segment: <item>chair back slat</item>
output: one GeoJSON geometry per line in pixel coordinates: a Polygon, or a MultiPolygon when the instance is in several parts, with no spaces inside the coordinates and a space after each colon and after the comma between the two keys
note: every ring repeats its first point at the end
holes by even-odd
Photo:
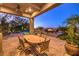
{"type": "Polygon", "coordinates": [[[50,40],[47,41],[43,42],[42,42],[40,46],[41,50],[40,48],[40,52],[44,51],[48,49],[49,49],[49,44],[50,40]]]}
{"type": "Polygon", "coordinates": [[[23,48],[25,48],[23,40],[19,37],[18,36],[19,39],[19,41],[21,48],[25,49],[23,48]]]}

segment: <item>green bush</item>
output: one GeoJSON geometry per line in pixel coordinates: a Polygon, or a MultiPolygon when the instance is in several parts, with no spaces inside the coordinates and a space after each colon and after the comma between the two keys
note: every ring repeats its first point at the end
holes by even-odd
{"type": "Polygon", "coordinates": [[[77,28],[76,23],[78,26],[79,21],[78,23],[79,19],[79,17],[75,17],[74,19],[73,17],[67,20],[69,21],[66,23],[68,23],[66,31],[67,31],[67,35],[63,34],[64,35],[59,36],[59,38],[65,40],[70,43],[79,45],[79,40],[76,35],[76,30],[77,28]],[[77,22],[77,20],[78,20],[78,21],[77,22]]]}

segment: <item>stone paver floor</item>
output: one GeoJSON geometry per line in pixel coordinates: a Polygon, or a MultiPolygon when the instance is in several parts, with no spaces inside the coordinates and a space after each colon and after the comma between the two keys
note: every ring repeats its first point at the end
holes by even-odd
{"type": "MultiPolygon", "coordinates": [[[[48,36],[49,40],[50,38],[49,50],[48,54],[51,56],[63,56],[65,53],[65,47],[64,49],[65,42],[59,39],[59,38],[48,36]]],[[[15,55],[17,46],[19,45],[19,42],[17,36],[11,37],[10,36],[6,38],[3,40],[3,47],[4,55],[7,56],[11,55],[15,55]]]]}

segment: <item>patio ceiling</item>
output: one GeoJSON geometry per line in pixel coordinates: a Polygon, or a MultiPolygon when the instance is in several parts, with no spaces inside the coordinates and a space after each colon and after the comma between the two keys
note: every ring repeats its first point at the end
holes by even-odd
{"type": "Polygon", "coordinates": [[[31,18],[34,17],[35,17],[47,11],[60,5],[59,3],[0,3],[0,12],[8,13],[22,16],[31,18]]]}

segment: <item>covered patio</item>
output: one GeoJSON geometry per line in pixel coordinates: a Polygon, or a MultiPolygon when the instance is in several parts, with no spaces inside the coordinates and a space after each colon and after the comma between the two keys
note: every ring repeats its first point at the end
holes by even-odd
{"type": "MultiPolygon", "coordinates": [[[[43,13],[47,12],[47,11],[56,7],[62,4],[54,3],[0,3],[0,12],[4,13],[11,14],[19,16],[21,16],[29,18],[29,23],[30,21],[29,25],[30,33],[29,35],[34,35],[35,32],[34,27],[34,18],[37,16],[42,14],[43,13]]],[[[9,36],[5,38],[2,33],[2,30],[0,33],[0,55],[13,55],[17,56],[15,55],[16,53],[15,47],[16,49],[19,44],[18,39],[16,34],[15,33],[14,37],[9,37],[9,36]],[[5,39],[7,40],[2,40],[5,39]]],[[[60,56],[64,56],[66,52],[65,51],[65,47],[64,49],[65,42],[61,40],[58,38],[53,37],[49,36],[46,36],[46,38],[50,39],[49,48],[49,50],[48,55],[51,56],[58,56],[56,55],[60,56]]],[[[32,38],[34,37],[29,37],[32,38]]]]}

